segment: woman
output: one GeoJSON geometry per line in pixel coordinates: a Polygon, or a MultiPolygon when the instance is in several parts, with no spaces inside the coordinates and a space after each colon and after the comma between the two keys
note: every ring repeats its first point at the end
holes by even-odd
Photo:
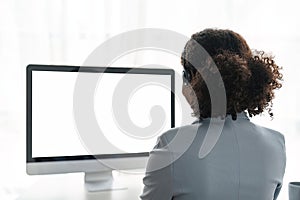
{"type": "Polygon", "coordinates": [[[281,70],[275,63],[272,57],[268,57],[262,52],[252,52],[244,39],[238,34],[230,30],[207,29],[193,35],[186,45],[182,54],[182,63],[184,70],[182,91],[193,111],[193,115],[198,119],[191,125],[172,129],[158,138],[157,144],[150,154],[146,174],[143,181],[145,186],[141,199],[146,200],[197,200],[271,200],[276,199],[280,191],[284,174],[286,161],[284,136],[276,131],[250,123],[249,117],[259,114],[266,110],[272,119],[273,115],[271,108],[275,90],[281,87],[282,74],[278,71],[281,70]],[[223,113],[221,107],[213,110],[213,106],[211,97],[214,90],[209,90],[208,82],[212,74],[220,73],[221,79],[213,79],[215,85],[225,90],[225,108],[223,113]],[[205,138],[216,133],[207,131],[218,123],[222,123],[220,134],[210,150],[204,156],[200,156],[199,150],[207,140],[205,138]],[[170,145],[180,132],[189,137],[196,129],[196,133],[188,148],[181,152],[174,147],[170,145]],[[209,58],[199,54],[196,50],[196,45],[201,45],[212,58],[213,62],[209,58]],[[196,67],[190,63],[197,60],[196,67]],[[212,69],[215,65],[217,70],[212,69]],[[211,120],[215,123],[210,124],[211,120]]]}

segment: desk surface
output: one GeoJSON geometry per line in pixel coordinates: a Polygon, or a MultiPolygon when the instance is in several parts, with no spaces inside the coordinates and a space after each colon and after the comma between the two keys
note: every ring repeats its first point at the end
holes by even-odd
{"type": "Polygon", "coordinates": [[[84,174],[82,173],[67,174],[57,175],[51,175],[41,176],[41,179],[33,185],[22,195],[17,199],[20,200],[60,200],[111,200],[125,200],[129,199],[132,200],[136,200],[140,199],[139,196],[142,192],[143,185],[142,182],[143,174],[122,173],[114,173],[114,180],[126,187],[126,189],[108,191],[94,192],[89,192],[85,190],[84,181],[84,174]]]}

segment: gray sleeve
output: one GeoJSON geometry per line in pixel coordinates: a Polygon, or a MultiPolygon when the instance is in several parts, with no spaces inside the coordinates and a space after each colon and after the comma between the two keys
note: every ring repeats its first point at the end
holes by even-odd
{"type": "MultiPolygon", "coordinates": [[[[286,150],[285,143],[285,139],[283,135],[281,135],[283,147],[283,151],[282,151],[284,155],[283,156],[284,160],[282,172],[282,180],[285,172],[286,164],[286,150]]],[[[276,188],[274,194],[274,196],[273,200],[276,200],[280,192],[282,187],[282,183],[279,183],[276,188]]]]}
{"type": "Polygon", "coordinates": [[[143,194],[139,197],[143,200],[162,200],[160,199],[168,200],[172,200],[172,164],[167,166],[163,166],[165,161],[170,158],[171,154],[167,147],[167,143],[163,137],[159,137],[156,145],[150,153],[145,176],[143,180],[144,186],[143,194]]]}

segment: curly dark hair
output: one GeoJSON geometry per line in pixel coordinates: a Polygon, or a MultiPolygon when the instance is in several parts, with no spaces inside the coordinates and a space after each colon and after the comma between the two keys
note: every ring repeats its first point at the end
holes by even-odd
{"type": "Polygon", "coordinates": [[[281,88],[282,75],[280,72],[281,67],[277,66],[274,61],[272,56],[266,55],[263,51],[251,50],[243,37],[237,33],[230,30],[212,29],[205,29],[203,31],[193,34],[185,47],[181,57],[181,62],[185,70],[191,74],[192,78],[190,85],[197,98],[197,103],[190,103],[193,110],[193,115],[199,118],[219,117],[219,113],[211,114],[211,104],[210,95],[207,86],[204,81],[203,74],[201,76],[198,70],[209,69],[210,63],[204,57],[204,62],[197,67],[195,67],[188,61],[198,56],[195,52],[195,42],[201,45],[211,57],[216,65],[221,75],[224,88],[225,86],[227,104],[226,113],[231,115],[234,120],[239,112],[247,111],[250,117],[262,113],[265,109],[273,119],[272,106],[272,101],[274,98],[274,89],[281,88]],[[203,69],[198,69],[199,67],[203,69]]]}

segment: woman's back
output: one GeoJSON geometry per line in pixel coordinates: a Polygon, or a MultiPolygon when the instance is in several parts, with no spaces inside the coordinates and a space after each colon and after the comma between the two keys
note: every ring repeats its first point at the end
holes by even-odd
{"type": "Polygon", "coordinates": [[[273,56],[267,55],[262,51],[252,51],[243,37],[237,33],[230,30],[214,29],[206,29],[192,35],[185,45],[181,57],[181,61],[183,68],[183,79],[182,92],[192,110],[192,115],[201,121],[192,125],[180,127],[167,132],[160,137],[156,146],[150,155],[144,180],[145,188],[141,199],[148,200],[168,200],[172,199],[179,200],[269,200],[276,199],[280,190],[285,169],[286,160],[285,155],[284,137],[278,132],[255,125],[247,119],[246,112],[251,117],[267,111],[271,118],[273,117],[272,108],[272,101],[275,96],[274,90],[281,88],[282,75],[280,71],[282,69],[274,61],[273,56]],[[224,127],[218,126],[224,122],[224,127]]]}
{"type": "MultiPolygon", "coordinates": [[[[269,129],[257,126],[250,122],[244,113],[240,113],[235,121],[230,117],[226,117],[222,133],[216,144],[208,155],[200,160],[199,155],[199,151],[209,125],[209,119],[202,120],[202,122],[180,128],[185,134],[189,134],[197,125],[198,132],[190,147],[180,157],[167,167],[147,173],[144,179],[145,189],[141,199],[160,199],[189,200],[193,199],[214,200],[233,200],[237,199],[244,200],[271,200],[276,198],[281,187],[285,166],[285,154],[284,137],[279,133],[269,129]]],[[[168,145],[174,138],[178,129],[172,129],[160,137],[158,144],[150,155],[150,159],[155,163],[155,158],[158,154],[162,153],[166,155],[176,157],[177,149],[169,150],[168,145]],[[165,154],[165,150],[171,153],[165,154]]]]}

